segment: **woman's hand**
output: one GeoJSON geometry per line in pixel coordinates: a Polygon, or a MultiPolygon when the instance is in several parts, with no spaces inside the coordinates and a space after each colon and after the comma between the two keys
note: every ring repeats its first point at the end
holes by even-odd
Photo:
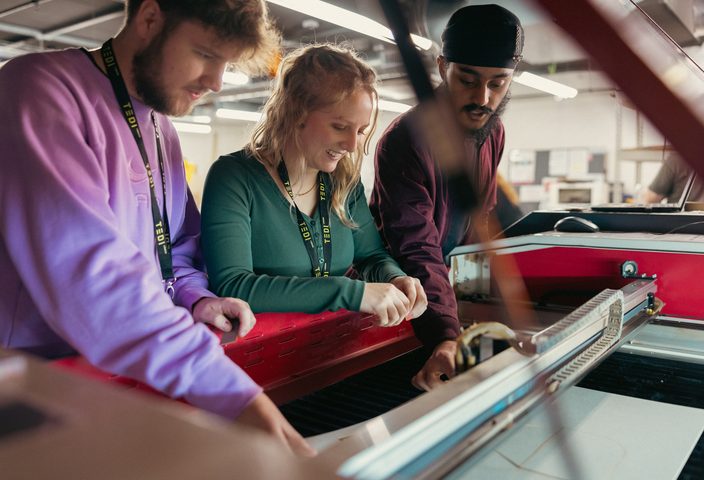
{"type": "Polygon", "coordinates": [[[426,309],[428,303],[426,294],[420,282],[417,278],[406,276],[400,276],[391,280],[391,283],[404,293],[409,300],[411,306],[410,311],[406,318],[408,320],[419,317],[426,309]]]}
{"type": "Polygon", "coordinates": [[[395,326],[402,322],[407,316],[411,310],[411,303],[406,295],[394,285],[390,283],[365,283],[364,293],[360,307],[360,312],[370,313],[378,316],[378,326],[395,326]]]}

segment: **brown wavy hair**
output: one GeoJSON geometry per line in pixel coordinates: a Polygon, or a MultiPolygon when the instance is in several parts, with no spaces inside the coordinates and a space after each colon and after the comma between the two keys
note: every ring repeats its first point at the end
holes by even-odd
{"type": "MultiPolygon", "coordinates": [[[[350,194],[359,181],[363,156],[368,153],[370,141],[376,126],[378,114],[377,74],[350,47],[328,44],[305,46],[290,53],[281,61],[272,93],[263,108],[262,120],[253,131],[247,150],[261,162],[276,170],[282,159],[287,146],[294,146],[301,152],[299,126],[311,112],[336,104],[360,89],[369,93],[374,101],[371,126],[363,143],[358,143],[354,152],[347,152],[330,175],[332,182],[331,206],[333,211],[346,226],[355,227],[355,223],[348,215],[347,204],[350,194]]],[[[300,164],[300,171],[304,171],[304,163],[300,164]]]]}
{"type": "MultiPolygon", "coordinates": [[[[214,30],[223,41],[235,41],[241,49],[241,53],[236,62],[237,69],[253,75],[267,73],[279,53],[280,43],[280,35],[268,17],[268,11],[263,0],[156,0],[165,17],[165,24],[162,33],[165,39],[182,21],[196,21],[214,30]]],[[[128,24],[136,14],[144,0],[126,0],[126,23],[128,24]]]]}

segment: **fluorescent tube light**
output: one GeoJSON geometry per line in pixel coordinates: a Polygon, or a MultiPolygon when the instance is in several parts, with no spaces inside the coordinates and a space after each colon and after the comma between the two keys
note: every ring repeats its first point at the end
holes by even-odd
{"type": "Polygon", "coordinates": [[[216,116],[219,118],[237,120],[241,120],[254,122],[258,122],[260,119],[262,114],[258,112],[220,108],[216,112],[216,116]]]}
{"type": "Polygon", "coordinates": [[[577,95],[578,90],[568,86],[528,72],[523,72],[512,78],[517,83],[554,95],[562,99],[573,98],[577,95]]]}
{"type": "Polygon", "coordinates": [[[193,123],[180,122],[174,121],[173,124],[175,128],[178,132],[185,133],[210,134],[212,130],[211,126],[203,124],[193,123]]]}
{"type": "MultiPolygon", "coordinates": [[[[295,2],[291,0],[267,0],[271,3],[341,26],[350,30],[356,31],[389,43],[395,43],[393,39],[393,35],[390,29],[379,23],[369,18],[334,5],[318,0],[296,0],[295,2]]],[[[428,50],[433,45],[431,40],[411,33],[411,38],[416,46],[424,50],[428,50]]]]}
{"type": "Polygon", "coordinates": [[[409,110],[411,106],[407,104],[385,100],[380,99],[378,102],[379,109],[385,111],[403,113],[409,110]]]}
{"type": "Polygon", "coordinates": [[[422,49],[424,50],[428,50],[431,48],[432,44],[432,40],[429,39],[424,37],[419,36],[415,34],[410,34],[411,38],[413,42],[417,47],[422,49]]]}
{"type": "Polygon", "coordinates": [[[172,116],[172,121],[184,123],[192,123],[207,124],[211,123],[211,117],[208,115],[188,115],[174,118],[172,116]]]}
{"type": "Polygon", "coordinates": [[[240,86],[249,83],[250,79],[247,75],[241,72],[235,71],[226,71],[223,75],[223,83],[231,84],[240,86]]]}

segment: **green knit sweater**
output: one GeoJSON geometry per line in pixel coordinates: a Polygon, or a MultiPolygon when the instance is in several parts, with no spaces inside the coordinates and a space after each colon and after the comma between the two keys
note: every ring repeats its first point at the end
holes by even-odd
{"type": "MultiPolygon", "coordinates": [[[[384,248],[368,208],[361,183],[354,189],[348,202],[348,214],[359,227],[352,229],[341,223],[335,214],[331,213],[332,251],[330,278],[312,277],[311,264],[296,221],[295,212],[264,167],[252,156],[240,151],[220,158],[213,164],[206,179],[202,207],[202,246],[211,286],[218,295],[236,297],[248,301],[254,312],[301,312],[312,313],[340,309],[359,310],[365,282],[343,276],[352,265],[362,279],[372,282],[387,282],[404,273],[384,248]]],[[[317,209],[312,218],[303,214],[312,233],[319,256],[322,250],[320,218],[317,209]]]]}

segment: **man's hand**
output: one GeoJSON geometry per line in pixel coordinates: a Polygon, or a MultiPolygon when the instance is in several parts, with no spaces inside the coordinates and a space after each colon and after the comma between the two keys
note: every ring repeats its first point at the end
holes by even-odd
{"type": "Polygon", "coordinates": [[[447,340],[437,345],[432,354],[423,367],[411,380],[412,384],[417,388],[428,391],[438,386],[443,384],[442,375],[444,375],[449,379],[455,375],[455,368],[456,342],[452,340],[447,340]]]}
{"type": "Polygon", "coordinates": [[[237,422],[261,429],[277,438],[294,453],[298,455],[309,457],[315,456],[317,453],[306,441],[289,423],[283,416],[275,405],[266,394],[260,393],[243,411],[237,419],[237,422]]]}
{"type": "Polygon", "coordinates": [[[243,338],[254,327],[256,320],[247,302],[239,299],[227,297],[223,298],[217,297],[203,297],[194,304],[193,309],[193,316],[195,321],[209,324],[214,326],[224,332],[230,332],[233,328],[233,319],[239,325],[237,335],[243,338]]]}
{"type": "Polygon", "coordinates": [[[417,278],[406,276],[400,276],[391,280],[391,283],[405,294],[409,301],[411,306],[409,314],[406,317],[407,320],[413,319],[418,317],[426,310],[428,302],[425,292],[420,282],[417,278]]]}

